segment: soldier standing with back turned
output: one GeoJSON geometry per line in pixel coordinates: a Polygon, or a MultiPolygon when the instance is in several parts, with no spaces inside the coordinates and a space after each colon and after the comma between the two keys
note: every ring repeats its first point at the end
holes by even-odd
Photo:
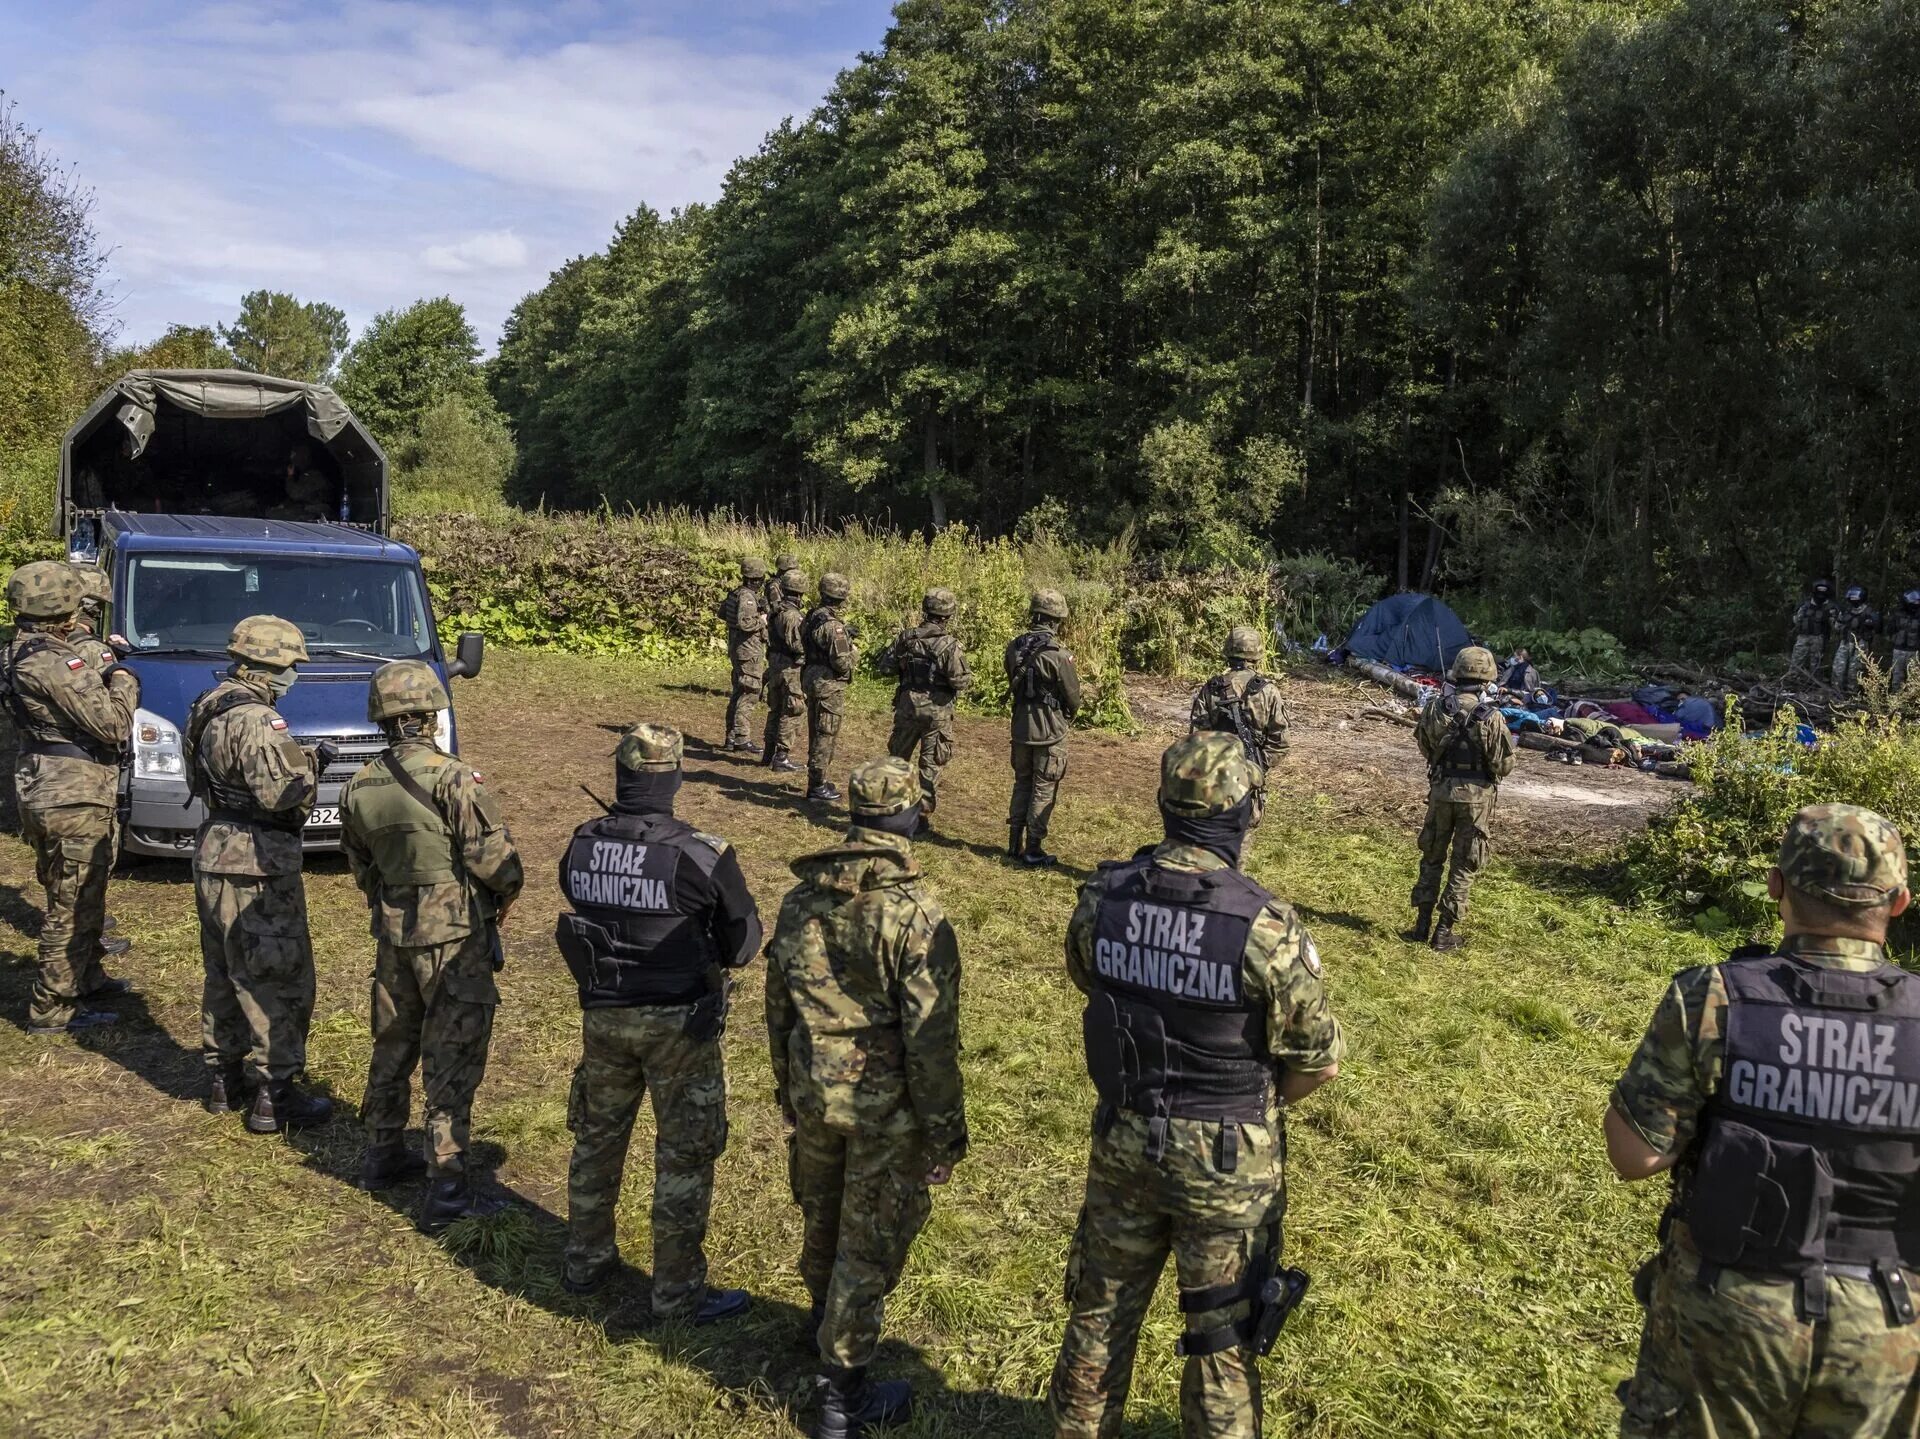
{"type": "Polygon", "coordinates": [[[112,1012],[82,1009],[83,1001],[128,991],[127,981],[108,979],[100,965],[121,749],[128,741],[140,686],[131,671],[115,667],[102,674],[68,641],[82,597],[81,581],[65,563],[37,560],[13,571],[5,593],[17,621],[5,662],[4,690],[18,745],[15,778],[23,836],[33,848],[45,902],[29,1016],[29,1033],[51,1035],[115,1022],[112,1012]]]}
{"type": "Polygon", "coordinates": [[[791,751],[800,736],[808,705],[803,687],[805,610],[801,607],[806,589],[806,576],[796,568],[782,571],[777,580],[778,604],[770,611],[767,636],[768,658],[767,716],[761,761],[775,773],[792,773],[800,768],[791,760],[791,751]]]}
{"type": "Polygon", "coordinates": [[[954,746],[953,716],[956,697],[970,689],[972,679],[960,641],[947,630],[958,604],[955,595],[943,587],[928,590],[922,604],[923,623],[904,631],[882,661],[883,670],[899,677],[894,698],[894,719],[888,747],[892,757],[912,761],[917,748],[922,803],[922,830],[927,829],[936,806],[940,773],[952,757],[954,746]]]}
{"type": "Polygon", "coordinates": [[[1413,943],[1430,942],[1434,950],[1447,953],[1461,946],[1454,927],[1466,916],[1470,888],[1489,851],[1499,783],[1512,771],[1515,753],[1511,735],[1497,707],[1485,701],[1480,688],[1495,681],[1496,667],[1491,651],[1472,645],[1458,652],[1449,673],[1452,689],[1427,701],[1416,726],[1415,739],[1428,765],[1430,786],[1426,819],[1419,836],[1420,866],[1411,901],[1418,911],[1415,926],[1402,937],[1413,943]]]}
{"type": "Polygon", "coordinates": [[[651,1094],[655,1121],[651,1307],[655,1319],[706,1324],[745,1312],[749,1296],[740,1289],[709,1290],[705,1243],[712,1198],[714,1167],[727,1142],[727,1081],[723,1045],[732,981],[727,974],[754,960],[764,933],[737,858],[727,842],[674,817],[674,800],[682,781],[682,735],[667,726],[641,723],[625,736],[616,750],[615,797],[611,811],[578,827],[560,863],[560,888],[573,910],[558,917],[555,940],[575,980],[582,1008],[582,1053],[567,1107],[575,1141],[570,1166],[565,1288],[576,1295],[595,1292],[620,1265],[614,1222],[631,1135],[641,1100],[651,1094]]]}
{"type": "Polygon", "coordinates": [[[1068,1263],[1065,1292],[1071,1311],[1048,1395],[1058,1439],[1111,1439],[1119,1433],[1142,1322],[1170,1252],[1174,1256],[1183,1314],[1181,1409],[1184,1439],[1257,1439],[1263,1417],[1256,1357],[1269,1351],[1288,1312],[1305,1292],[1305,1275],[1281,1267],[1286,1148],[1283,1112],[1336,1075],[1345,1043],[1326,1000],[1317,950],[1294,910],[1238,870],[1252,824],[1258,774],[1233,736],[1201,732],[1178,742],[1163,755],[1159,802],[1165,839],[1127,861],[1104,864],[1083,887],[1066,937],[1068,976],[1088,996],[1083,1021],[1088,1071],[1098,1092],[1085,1198],[1068,1263]]]}
{"type": "Polygon", "coordinates": [[[740,562],[741,584],[728,594],[718,611],[726,624],[731,672],[729,702],[726,719],[726,749],[733,752],[757,752],[752,737],[752,710],[762,693],[767,665],[767,615],[763,605],[767,566],[759,557],[747,557],[740,562]]]}
{"type": "Polygon", "coordinates": [[[1742,946],[1724,963],[1687,969],[1676,975],[1614,1092],[1605,1119],[1607,1152],[1616,1173],[1630,1182],[1671,1170],[1674,1177],[1657,1256],[1642,1267],[1634,1287],[1647,1312],[1636,1372],[1621,1389],[1623,1439],[1860,1439],[1915,1435],[1920,1346],[1914,1291],[1920,1259],[1920,978],[1888,961],[1886,929],[1910,904],[1905,847],[1900,831],[1875,813],[1845,804],[1804,808],[1790,824],[1767,888],[1780,907],[1785,937],[1776,945],[1742,946]]]}
{"type": "Polygon", "coordinates": [[[504,1201],[475,1191],[466,1161],[472,1101],[484,1076],[498,991],[494,973],[505,963],[497,928],[525,882],[522,865],[497,806],[478,773],[436,744],[437,717],[450,701],[434,667],[420,660],[399,660],[377,669],[369,685],[368,718],[381,726],[389,747],[354,774],[342,794],[343,852],[368,903],[377,947],[371,993],[372,1054],[361,1114],[367,1135],[358,1187],[377,1191],[421,1171],[403,1152],[403,1135],[411,1111],[410,1078],[419,1063],[425,1100],[425,1167],[432,1181],[420,1219],[429,1233],[464,1217],[496,1212],[504,1201]]]}
{"type": "Polygon", "coordinates": [[[812,1318],[822,1363],[819,1439],[841,1439],[905,1419],[912,1405],[906,1382],[870,1383],[866,1371],[878,1347],[885,1300],[901,1276],[910,1245],[930,1215],[929,1185],[944,1184],[969,1147],[958,1055],[960,965],[956,937],[922,878],[909,841],[920,820],[916,777],[905,761],[891,758],[863,764],[851,777],[851,827],[842,843],[791,865],[800,882],[785,896],[768,953],[766,1016],[777,1099],[790,1129],[790,1182],[806,1222],[799,1270],[813,1300],[812,1318]]]}
{"type": "Polygon", "coordinates": [[[820,579],[817,607],[806,617],[802,630],[805,664],[802,683],[807,703],[809,742],[807,799],[831,803],[842,798],[838,789],[828,779],[844,717],[846,695],[855,667],[854,631],[840,618],[840,611],[851,593],[846,577],[830,572],[820,579]]]}
{"type": "Polygon", "coordinates": [[[1008,856],[1030,867],[1044,867],[1057,862],[1044,848],[1059,787],[1067,768],[1066,736],[1082,702],[1080,682],[1071,654],[1058,643],[1057,631],[1068,615],[1065,599],[1055,590],[1039,590],[1030,598],[1029,631],[1008,643],[1003,662],[1012,700],[1011,761],[1014,777],[1008,820],[1008,856]]]}
{"type": "Polygon", "coordinates": [[[1832,665],[1832,683],[1842,695],[1851,695],[1858,687],[1865,662],[1880,628],[1880,614],[1868,604],[1864,587],[1852,584],[1845,593],[1845,604],[1835,612],[1835,626],[1838,637],[1832,665]]]}
{"type": "Polygon", "coordinates": [[[275,616],[257,615],[238,622],[226,650],[234,661],[223,681],[197,699],[189,712],[183,742],[191,791],[208,805],[195,850],[194,871],[204,968],[202,1044],[211,1079],[205,1105],[210,1112],[247,1108],[247,1130],[270,1135],[294,1125],[322,1123],[331,1116],[331,1101],[299,1087],[315,996],[315,972],[302,874],[303,829],[332,747],[307,751],[295,741],[274,703],[294,685],[297,665],[309,657],[298,627],[275,616]]]}
{"type": "Polygon", "coordinates": [[[1904,689],[1915,661],[1920,655],[1920,586],[1903,592],[1900,603],[1888,619],[1888,635],[1891,648],[1890,692],[1897,693],[1904,689]]]}
{"type": "Polygon", "coordinates": [[[1259,773],[1253,823],[1258,825],[1267,799],[1267,780],[1271,767],[1286,753],[1289,743],[1289,716],[1277,681],[1257,668],[1265,653],[1260,633],[1250,625],[1231,628],[1223,650],[1229,668],[1208,681],[1194,696],[1190,716],[1190,732],[1219,731],[1234,735],[1259,773]]]}

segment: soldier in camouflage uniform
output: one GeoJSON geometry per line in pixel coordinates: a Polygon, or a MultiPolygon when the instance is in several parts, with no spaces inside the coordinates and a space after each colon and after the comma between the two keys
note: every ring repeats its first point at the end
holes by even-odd
{"type": "Polygon", "coordinates": [[[83,594],[79,579],[65,563],[39,560],[17,568],[7,582],[7,598],[16,618],[16,633],[8,649],[2,682],[18,745],[15,779],[23,836],[35,851],[37,876],[46,896],[38,947],[39,971],[31,994],[29,1029],[46,1036],[115,1021],[112,1012],[81,1009],[82,1001],[127,991],[126,981],[109,979],[100,967],[120,755],[129,738],[140,687],[131,671],[114,666],[101,673],[69,639],[83,594]]]}
{"type": "Polygon", "coordinates": [[[190,790],[208,806],[197,840],[194,868],[204,970],[201,1043],[209,1074],[208,1111],[247,1108],[247,1128],[256,1134],[278,1133],[290,1125],[322,1123],[331,1113],[331,1101],[299,1087],[315,995],[315,976],[302,874],[303,827],[331,752],[312,753],[297,744],[273,703],[295,683],[297,665],[309,658],[300,629],[286,620],[257,614],[237,623],[227,649],[234,662],[223,681],[194,701],[183,736],[190,790]]]}
{"type": "Polygon", "coordinates": [[[1867,603],[1863,586],[1853,585],[1846,590],[1844,605],[1836,610],[1834,624],[1839,637],[1832,664],[1832,684],[1844,695],[1850,695],[1857,689],[1866,659],[1870,654],[1881,623],[1880,613],[1867,603]]]}
{"type": "Polygon", "coordinates": [[[1460,650],[1449,672],[1454,688],[1427,701],[1416,726],[1415,739],[1428,765],[1430,785],[1427,815],[1418,840],[1421,859],[1411,899],[1418,913],[1414,927],[1402,936],[1412,943],[1430,942],[1435,951],[1449,952],[1461,946],[1455,927],[1467,914],[1469,890],[1489,851],[1499,783],[1510,773],[1516,760],[1512,738],[1497,707],[1483,700],[1480,687],[1494,681],[1497,669],[1491,652],[1475,645],[1460,650]]]}
{"type": "Polygon", "coordinates": [[[919,780],[922,797],[922,830],[927,829],[936,806],[940,772],[952,757],[954,746],[953,717],[955,699],[971,687],[972,679],[960,641],[946,628],[957,609],[957,598],[946,588],[933,588],[923,597],[923,623],[903,632],[881,661],[882,671],[899,677],[894,698],[894,721],[888,745],[890,756],[911,761],[918,749],[919,780]]]}
{"type": "Polygon", "coordinates": [[[367,1135],[359,1187],[378,1190],[420,1171],[404,1152],[403,1135],[411,1110],[410,1079],[416,1062],[420,1065],[425,1106],[425,1164],[432,1180],[420,1220],[429,1233],[465,1216],[495,1212],[503,1201],[475,1190],[465,1162],[472,1102],[485,1070],[498,992],[494,973],[505,962],[497,928],[524,884],[522,865],[494,798],[485,790],[480,774],[436,745],[437,716],[450,702],[434,668],[420,660],[399,660],[377,669],[369,686],[368,718],[381,726],[390,746],[351,777],[342,795],[342,847],[356,883],[367,897],[377,948],[371,992],[372,1057],[361,1112],[367,1135]]]}
{"type": "Polygon", "coordinates": [[[1900,605],[1888,619],[1888,636],[1892,651],[1892,660],[1889,683],[1891,692],[1897,693],[1904,689],[1915,660],[1920,654],[1920,588],[1911,588],[1902,594],[1900,605]]]}
{"type": "MultiPolygon", "coordinates": [[[[801,558],[790,552],[783,552],[777,556],[773,570],[764,580],[761,590],[762,611],[770,619],[784,601],[785,591],[782,585],[783,578],[790,572],[798,572],[801,567],[801,558]]],[[[799,593],[805,594],[805,584],[803,576],[799,593]]]]}
{"type": "Polygon", "coordinates": [[[1043,867],[1057,862],[1044,848],[1059,787],[1067,768],[1066,736],[1082,702],[1080,682],[1071,654],[1058,643],[1057,632],[1069,614],[1063,596],[1055,590],[1040,590],[1031,597],[1028,631],[1007,644],[1003,661],[1012,699],[1011,760],[1014,777],[1008,820],[1008,856],[1030,867],[1043,867]]]}
{"type": "Polygon", "coordinates": [[[1259,631],[1247,625],[1231,628],[1222,651],[1229,667],[1202,686],[1193,699],[1190,716],[1190,732],[1219,731],[1236,735],[1259,774],[1254,815],[1256,826],[1265,808],[1270,769],[1286,753],[1289,743],[1289,715],[1277,681],[1257,668],[1265,653],[1259,631]]]}
{"type": "Polygon", "coordinates": [[[1811,583],[1808,595],[1796,608],[1792,616],[1793,638],[1790,665],[1790,672],[1810,680],[1821,673],[1826,643],[1833,631],[1836,618],[1833,580],[1822,578],[1811,583]]]}
{"type": "MultiPolygon", "coordinates": [[[[82,602],[68,641],[95,671],[104,676],[119,663],[126,650],[125,641],[116,636],[106,637],[107,610],[112,600],[111,581],[97,565],[76,563],[72,566],[82,585],[82,602]]],[[[131,941],[110,935],[102,940],[102,955],[110,958],[131,949],[131,941]]],[[[120,814],[116,803],[108,843],[109,856],[118,856],[120,848],[120,814]]],[[[111,913],[103,914],[102,930],[110,932],[117,928],[117,921],[111,913]]]]}
{"type": "Polygon", "coordinates": [[[799,737],[808,708],[803,683],[805,612],[801,604],[806,591],[806,577],[797,569],[783,570],[777,579],[778,604],[768,616],[768,709],[761,761],[775,773],[793,773],[800,767],[791,760],[791,751],[799,737]]]}
{"type": "Polygon", "coordinates": [[[820,581],[817,606],[805,619],[802,629],[805,664],[801,680],[807,704],[809,742],[807,799],[831,803],[842,798],[838,789],[828,779],[844,717],[846,693],[856,665],[855,631],[842,620],[839,611],[850,595],[850,583],[841,575],[829,572],[820,581]]]}
{"type": "Polygon", "coordinates": [[[765,561],[753,556],[740,561],[741,584],[728,594],[718,611],[726,625],[731,670],[730,695],[726,721],[726,749],[735,752],[757,752],[751,736],[753,707],[762,694],[767,666],[767,640],[768,618],[763,600],[768,571],[765,561]]]}
{"type": "Polygon", "coordinates": [[[1283,1109],[1336,1075],[1345,1042],[1326,999],[1318,953],[1294,909],[1239,872],[1241,851],[1252,826],[1258,774],[1234,736],[1206,731],[1179,741],[1164,754],[1159,799],[1165,839],[1129,861],[1105,864],[1084,885],[1066,937],[1068,975],[1088,999],[1083,1021],[1088,1068],[1098,1094],[1085,1199],[1068,1262],[1066,1296],[1071,1312],[1050,1386],[1049,1411],[1061,1439],[1112,1439],[1119,1434],[1143,1319],[1170,1252],[1174,1259],[1186,1323],[1181,1408],[1185,1439],[1253,1439],[1261,1433],[1262,1408],[1256,1355],[1266,1352],[1306,1278],[1280,1266],[1285,1193],[1283,1109]]]}
{"type": "Polygon", "coordinates": [[[1883,945],[1888,925],[1910,903],[1905,848],[1900,832],[1878,815],[1850,805],[1803,809],[1792,822],[1767,886],[1780,905],[1785,937],[1776,945],[1744,946],[1725,963],[1686,969],[1675,977],[1614,1093],[1604,1122],[1609,1159],[1623,1179],[1640,1180],[1670,1169],[1675,1177],[1657,1255],[1641,1269],[1634,1287],[1647,1312],[1636,1372],[1621,1388],[1625,1439],[1837,1439],[1920,1434],[1913,1379],[1920,1370],[1920,1331],[1913,1297],[1920,1243],[1920,978],[1890,963],[1883,945]]]}
{"type": "Polygon", "coordinates": [[[919,823],[919,795],[914,772],[903,760],[890,758],[866,763],[851,776],[851,826],[842,844],[792,863],[800,882],[785,896],[768,953],[766,1016],[777,1099],[790,1128],[790,1180],[806,1224],[799,1269],[810,1294],[822,1365],[820,1436],[837,1439],[904,1418],[912,1403],[906,1382],[870,1383],[865,1372],[878,1346],[885,1297],[899,1281],[910,1245],[930,1215],[929,1185],[945,1183],[969,1142],[958,1058],[959,957],[955,935],[922,879],[908,839],[919,823]]]}
{"type": "Polygon", "coordinates": [[[722,1044],[733,970],[747,965],[761,950],[762,926],[735,853],[725,841],[674,817],[674,798],[681,784],[682,736],[666,725],[640,724],[623,738],[616,752],[615,800],[611,811],[578,827],[560,865],[561,888],[573,911],[559,916],[555,939],[575,978],[583,1011],[581,1062],[574,1075],[568,1121],[576,1140],[570,1165],[565,1287],[577,1295],[596,1291],[620,1265],[614,1222],[632,1130],[642,1099],[651,1093],[655,1120],[651,1305],[655,1318],[704,1324],[742,1313],[749,1302],[745,1290],[709,1290],[704,1249],[716,1162],[727,1140],[727,1082],[722,1044]]]}

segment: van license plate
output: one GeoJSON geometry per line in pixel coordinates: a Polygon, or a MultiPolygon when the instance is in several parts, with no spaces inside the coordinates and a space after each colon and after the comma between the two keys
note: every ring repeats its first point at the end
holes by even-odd
{"type": "Polygon", "coordinates": [[[339,806],[317,806],[310,811],[306,824],[308,828],[338,828],[341,823],[339,806]]]}

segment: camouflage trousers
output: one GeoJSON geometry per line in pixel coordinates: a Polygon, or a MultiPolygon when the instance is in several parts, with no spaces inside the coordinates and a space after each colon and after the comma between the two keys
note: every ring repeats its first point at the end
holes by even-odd
{"type": "Polygon", "coordinates": [[[752,736],[752,712],[763,691],[767,667],[764,641],[754,640],[734,645],[731,657],[730,696],[726,720],[726,739],[728,744],[750,744],[752,736]]]}
{"type": "Polygon", "coordinates": [[[1650,1262],[1647,1316],[1635,1374],[1622,1388],[1622,1439],[1911,1439],[1920,1434],[1920,1394],[1913,1382],[1920,1365],[1920,1325],[1889,1326],[1884,1298],[1872,1279],[1829,1275],[1827,1320],[1813,1325],[1797,1317],[1795,1283],[1722,1271],[1710,1289],[1697,1283],[1698,1260],[1674,1246],[1650,1262]]]}
{"type": "Polygon", "coordinates": [[[898,1285],[912,1243],[926,1223],[931,1210],[924,1147],[916,1131],[903,1134],[844,1133],[802,1114],[789,1138],[790,1188],[804,1215],[804,1234],[799,1269],[814,1304],[824,1304],[826,1314],[816,1337],[822,1362],[846,1369],[868,1365],[878,1348],[886,1296],[898,1285]]]}
{"type": "MultiPolygon", "coordinates": [[[[1237,1284],[1270,1253],[1277,1264],[1284,1199],[1284,1146],[1277,1114],[1268,1126],[1236,1125],[1239,1152],[1231,1174],[1219,1170],[1220,1124],[1173,1119],[1162,1159],[1149,1160],[1147,1119],[1121,1113],[1108,1134],[1094,1139],[1083,1208],[1068,1259],[1065,1288],[1070,1314],[1049,1389],[1048,1404],[1057,1439],[1118,1439],[1143,1321],[1170,1253],[1182,1291],[1237,1284]]],[[[1255,1439],[1261,1433],[1263,1406],[1256,1356],[1240,1346],[1209,1355],[1185,1357],[1181,1385],[1181,1428],[1185,1439],[1255,1439]]],[[[1245,1320],[1251,1304],[1243,1297],[1220,1309],[1186,1315],[1187,1331],[1198,1334],[1245,1320]]]]}
{"type": "Polygon", "coordinates": [[[1831,675],[1833,687],[1843,694],[1851,694],[1858,688],[1867,653],[1865,648],[1851,641],[1842,640],[1836,648],[1833,659],[1831,675]]]}
{"type": "Polygon", "coordinates": [[[195,878],[203,960],[202,1045],[205,1062],[212,1070],[244,1064],[253,1085],[288,1080],[305,1068],[307,1036],[315,1000],[315,974],[302,875],[260,877],[196,871],[195,878]]]}
{"type": "Polygon", "coordinates": [[[810,785],[816,786],[830,780],[837,747],[837,738],[843,724],[847,686],[846,682],[831,681],[818,684],[806,697],[809,742],[808,769],[810,785]]]}
{"type": "Polygon", "coordinates": [[[1796,635],[1793,640],[1790,661],[1790,671],[1811,678],[1818,676],[1821,672],[1824,653],[1824,639],[1818,635],[1796,635]]]}
{"type": "Polygon", "coordinates": [[[896,710],[888,745],[890,756],[910,761],[918,750],[918,772],[924,811],[931,814],[936,808],[938,784],[942,770],[951,761],[955,744],[951,709],[919,710],[903,707],[896,710]]]}
{"type": "Polygon", "coordinates": [[[416,1063],[420,1066],[425,1108],[425,1158],[435,1179],[464,1173],[472,1104],[485,1072],[498,993],[492,966],[492,935],[486,926],[468,935],[436,946],[404,947],[379,941],[371,989],[372,1056],[361,1111],[369,1147],[399,1146],[411,1113],[411,1076],[416,1063]]]}
{"type": "Polygon", "coordinates": [[[109,808],[93,805],[64,805],[42,808],[20,807],[22,834],[35,852],[37,879],[44,892],[44,915],[38,942],[38,970],[30,1000],[30,1022],[35,1025],[62,1026],[74,1016],[80,999],[106,979],[100,964],[100,943],[113,856],[112,837],[115,813],[109,808]]]}
{"type": "Polygon", "coordinates": [[[1896,693],[1904,689],[1918,651],[1895,648],[1892,652],[1892,660],[1889,683],[1891,691],[1896,693]]]}
{"type": "Polygon", "coordinates": [[[1437,905],[1437,921],[1444,926],[1453,925],[1466,917],[1470,890],[1476,873],[1483,867],[1491,847],[1491,826],[1496,804],[1494,795],[1475,799],[1430,798],[1426,820],[1419,835],[1420,865],[1411,898],[1416,908],[1437,905]]]}
{"type": "Polygon", "coordinates": [[[1068,770],[1067,743],[1063,740],[1051,745],[1032,745],[1015,742],[1011,748],[1011,762],[1014,778],[1008,818],[1009,827],[1025,826],[1028,849],[1038,849],[1049,831],[1059,787],[1068,770]]]}
{"type": "Polygon", "coordinates": [[[769,673],[766,695],[767,708],[762,757],[766,762],[790,758],[792,749],[800,737],[803,720],[807,712],[807,700],[801,688],[800,668],[776,668],[769,673]]]}
{"type": "Polygon", "coordinates": [[[660,1319],[691,1317],[706,1296],[708,1267],[704,1247],[711,1205],[715,1162],[725,1149],[727,1088],[723,1049],[718,1039],[695,1040],[684,1033],[691,1005],[592,1008],[582,1012],[582,1056],[569,1095],[568,1125],[575,1138],[569,1169],[569,1204],[566,1264],[569,1277],[582,1282],[618,1258],[615,1220],[632,1131],[643,1097],[651,1095],[655,1129],[651,1231],[653,1251],[652,1311],[660,1319]]]}

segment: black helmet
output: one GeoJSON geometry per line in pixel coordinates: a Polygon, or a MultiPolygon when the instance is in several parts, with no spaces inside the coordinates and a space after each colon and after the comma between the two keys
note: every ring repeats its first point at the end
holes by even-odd
{"type": "Polygon", "coordinates": [[[1864,588],[1857,584],[1848,587],[1845,593],[1846,600],[1852,604],[1862,603],[1866,597],[1864,588]]]}
{"type": "Polygon", "coordinates": [[[1903,606],[1909,609],[1920,609],[1920,588],[1906,590],[1902,596],[1903,606]]]}
{"type": "Polygon", "coordinates": [[[1834,587],[1834,582],[1829,579],[1821,578],[1813,581],[1810,587],[1812,593],[1817,596],[1824,597],[1832,594],[1834,587]]]}

